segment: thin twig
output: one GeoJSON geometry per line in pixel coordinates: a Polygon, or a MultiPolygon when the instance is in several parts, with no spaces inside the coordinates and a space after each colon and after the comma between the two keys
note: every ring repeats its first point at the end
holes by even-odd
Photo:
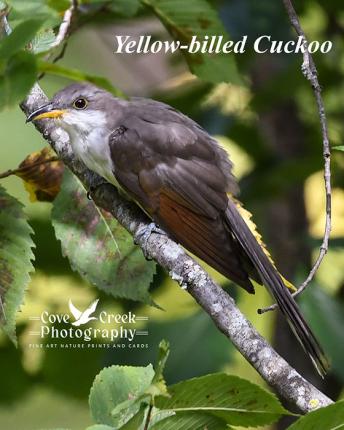
{"type": "Polygon", "coordinates": [[[17,174],[25,171],[25,170],[33,168],[39,166],[43,164],[59,161],[61,160],[59,158],[55,156],[44,160],[38,161],[29,165],[22,166],[15,169],[10,169],[2,173],[0,173],[0,179],[6,178],[13,175],[17,175],[17,174]]]}
{"type": "Polygon", "coordinates": [[[11,33],[11,29],[8,23],[7,17],[9,13],[9,8],[6,4],[5,8],[0,11],[0,27],[1,33],[0,37],[7,36],[11,33]]]}
{"type": "MultiPolygon", "coordinates": [[[[324,232],[322,243],[320,247],[319,254],[305,281],[304,281],[293,295],[295,297],[303,292],[313,279],[322,261],[328,250],[328,246],[331,229],[331,191],[330,146],[328,134],[328,129],[323,100],[321,94],[321,87],[319,83],[317,70],[312,57],[308,50],[308,42],[297,15],[291,0],[282,0],[287,11],[290,21],[298,36],[303,37],[305,51],[303,55],[302,73],[311,84],[315,97],[317,105],[321,127],[323,147],[324,169],[324,181],[326,197],[326,216],[324,232]]],[[[277,303],[266,308],[257,310],[261,314],[273,310],[277,308],[277,303]]]]}
{"type": "Polygon", "coordinates": [[[59,54],[55,57],[54,58],[52,61],[54,63],[58,62],[58,61],[64,57],[68,44],[68,40],[67,39],[64,43],[62,48],[59,54]]]}
{"type": "Polygon", "coordinates": [[[1,308],[0,317],[1,315],[6,322],[6,315],[4,306],[3,301],[1,295],[0,298],[0,310],[1,308]]]}
{"type": "Polygon", "coordinates": [[[50,48],[53,49],[58,47],[59,46],[68,38],[74,14],[76,12],[77,8],[77,1],[73,0],[70,7],[66,10],[64,14],[62,23],[60,25],[59,30],[54,42],[53,43],[50,48]]]}
{"type": "Polygon", "coordinates": [[[153,405],[151,402],[149,405],[148,413],[147,411],[147,416],[145,421],[144,430],[148,430],[151,419],[152,409],[153,409],[153,405]]]}
{"type": "MultiPolygon", "coordinates": [[[[60,47],[62,44],[62,48],[60,52],[57,56],[53,58],[52,62],[55,63],[61,59],[62,59],[66,51],[68,44],[68,40],[71,33],[71,29],[73,20],[76,12],[77,12],[78,4],[77,0],[72,0],[71,5],[65,12],[56,37],[54,42],[51,45],[49,49],[51,50],[60,47]]],[[[44,71],[38,76],[38,80],[42,79],[45,75],[44,71]]],[[[49,54],[46,59],[48,60],[52,57],[49,54]]]]}
{"type": "Polygon", "coordinates": [[[0,16],[1,22],[0,26],[1,32],[1,37],[5,36],[3,35],[8,36],[10,33],[11,35],[12,30],[8,23],[7,17],[9,13],[9,9],[7,5],[5,8],[0,11],[0,16]]]}

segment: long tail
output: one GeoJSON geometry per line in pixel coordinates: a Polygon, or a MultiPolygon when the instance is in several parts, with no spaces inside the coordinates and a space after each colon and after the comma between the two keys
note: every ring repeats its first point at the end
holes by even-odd
{"type": "Polygon", "coordinates": [[[301,344],[303,348],[310,357],[319,374],[324,377],[328,369],[329,365],[326,357],[320,345],[303,317],[297,304],[289,291],[286,287],[281,276],[275,268],[257,241],[244,220],[241,216],[234,202],[230,198],[226,212],[226,222],[230,231],[241,247],[259,274],[263,283],[268,289],[276,301],[280,309],[285,316],[290,326],[301,344]]]}

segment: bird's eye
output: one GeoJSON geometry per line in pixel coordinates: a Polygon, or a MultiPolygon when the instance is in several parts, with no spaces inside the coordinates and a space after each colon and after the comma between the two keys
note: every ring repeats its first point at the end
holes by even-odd
{"type": "Polygon", "coordinates": [[[73,106],[77,109],[81,110],[86,108],[88,103],[86,99],[84,98],[78,98],[73,102],[73,106]]]}

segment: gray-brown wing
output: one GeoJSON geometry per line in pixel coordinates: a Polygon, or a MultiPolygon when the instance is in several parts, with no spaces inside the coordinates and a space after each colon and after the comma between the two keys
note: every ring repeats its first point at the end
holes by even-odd
{"type": "Polygon", "coordinates": [[[110,138],[110,144],[115,176],[121,185],[151,216],[156,222],[164,228],[179,242],[192,252],[223,274],[251,292],[253,288],[240,261],[240,248],[229,233],[224,223],[223,218],[228,202],[227,192],[235,192],[236,185],[231,173],[231,165],[225,152],[206,132],[183,115],[176,120],[174,112],[167,111],[164,116],[159,109],[154,123],[154,109],[149,111],[151,105],[147,105],[143,116],[136,102],[123,121],[121,128],[114,131],[110,138]]]}

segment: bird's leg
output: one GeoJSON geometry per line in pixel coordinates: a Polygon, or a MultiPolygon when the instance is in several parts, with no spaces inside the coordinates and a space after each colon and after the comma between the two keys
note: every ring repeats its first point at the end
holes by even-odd
{"type": "Polygon", "coordinates": [[[97,177],[94,181],[92,185],[91,184],[87,192],[87,198],[90,200],[92,200],[92,196],[90,195],[92,194],[101,186],[108,183],[105,179],[101,177],[97,177]]]}
{"type": "Polygon", "coordinates": [[[153,232],[159,234],[164,235],[168,234],[163,230],[156,224],[152,221],[150,224],[139,227],[135,235],[134,240],[134,244],[137,245],[141,245],[142,250],[145,257],[147,261],[151,261],[152,259],[147,249],[148,240],[153,232]]]}

